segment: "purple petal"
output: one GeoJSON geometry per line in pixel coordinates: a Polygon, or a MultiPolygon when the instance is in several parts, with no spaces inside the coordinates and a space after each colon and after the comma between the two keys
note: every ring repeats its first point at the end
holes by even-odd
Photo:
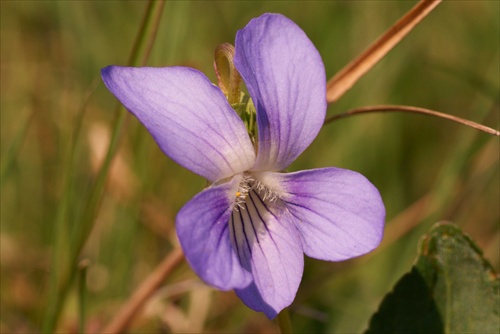
{"type": "Polygon", "coordinates": [[[291,213],[296,219],[296,225],[301,234],[305,254],[311,257],[331,261],[338,261],[347,259],[367,253],[377,247],[383,236],[385,213],[384,205],[377,189],[362,175],[352,171],[336,168],[325,168],[286,174],[274,173],[273,178],[281,187],[284,194],[282,197],[291,213]]]}
{"type": "MultiPolygon", "coordinates": [[[[284,307],[278,307],[274,308],[265,302],[259,290],[253,281],[248,287],[238,290],[237,288],[235,291],[238,297],[250,308],[256,311],[262,312],[270,319],[274,319],[284,307]]],[[[295,293],[292,295],[295,296],[295,293]]]]}
{"type": "Polygon", "coordinates": [[[235,65],[246,84],[257,110],[259,147],[256,165],[252,170],[265,171],[276,171],[284,169],[297,158],[314,139],[322,126],[326,112],[326,78],[323,62],[317,50],[302,30],[293,22],[284,16],[276,14],[265,14],[252,20],[243,30],[238,31],[235,44],[235,65]]]}
{"type": "Polygon", "coordinates": [[[243,122],[228,103],[220,89],[215,86],[199,71],[183,67],[153,68],[138,68],[110,66],[102,69],[102,78],[108,88],[146,127],[164,153],[181,165],[211,181],[220,180],[250,169],[255,160],[255,152],[243,122]]]}
{"type": "Polygon", "coordinates": [[[242,176],[238,175],[232,181],[205,189],[186,204],[179,212],[176,219],[176,228],[179,240],[187,260],[197,275],[207,283],[221,290],[229,290],[235,288],[244,288],[252,282],[252,275],[241,266],[237,255],[231,243],[228,223],[232,210],[236,192],[242,176]]]}
{"type": "Polygon", "coordinates": [[[236,289],[237,294],[247,306],[255,310],[264,312],[269,318],[273,318],[284,308],[290,305],[294,299],[302,277],[303,269],[303,255],[301,243],[298,233],[292,221],[290,214],[286,211],[282,202],[278,201],[271,202],[263,200],[263,196],[252,189],[248,194],[246,201],[241,208],[233,212],[230,223],[233,244],[238,253],[243,267],[252,272],[255,283],[244,289],[236,289]]]}

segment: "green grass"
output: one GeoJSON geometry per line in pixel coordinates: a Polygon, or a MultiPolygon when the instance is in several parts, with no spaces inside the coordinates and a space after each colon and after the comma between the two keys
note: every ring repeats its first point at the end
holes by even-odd
{"type": "MultiPolygon", "coordinates": [[[[165,158],[145,129],[132,116],[124,122],[123,135],[101,199],[95,198],[96,217],[88,208],[117,115],[115,98],[99,83],[101,68],[110,64],[127,65],[147,2],[103,1],[1,1],[1,254],[1,333],[39,332],[60,290],[61,282],[73,274],[66,298],[62,298],[57,332],[78,331],[80,308],[77,264],[70,259],[90,259],[83,295],[86,332],[100,330],[175,244],[174,220],[177,210],[206,185],[204,180],[165,158]]],[[[436,221],[449,220],[461,226],[478,244],[498,271],[499,265],[499,139],[444,120],[409,114],[372,114],[341,120],[324,127],[316,140],[289,169],[294,170],[331,166],[353,169],[366,175],[380,190],[387,208],[387,244],[370,256],[337,264],[308,259],[299,293],[290,310],[294,331],[361,332],[383,297],[402,274],[410,269],[420,236],[436,221]],[[422,198],[429,199],[421,210],[409,209],[422,198]]],[[[329,116],[357,107],[381,104],[401,104],[418,106],[445,112],[499,129],[500,51],[499,1],[445,1],[390,53],[335,104],[329,107],[329,116]]],[[[283,1],[262,2],[252,1],[168,1],[147,66],[185,65],[201,69],[214,82],[213,52],[218,43],[234,42],[235,33],[252,18],[266,12],[280,12],[295,21],[309,36],[322,56],[330,78],[413,6],[413,2],[283,1]]],[[[179,331],[183,317],[168,308],[186,311],[191,303],[209,306],[202,329],[209,332],[275,332],[277,324],[246,308],[232,292],[201,293],[203,285],[196,284],[168,298],[156,297],[130,329],[131,333],[179,331]],[[160,320],[167,313],[171,315],[168,321],[160,320]]],[[[185,263],[166,280],[165,286],[197,278],[185,263]]]]}

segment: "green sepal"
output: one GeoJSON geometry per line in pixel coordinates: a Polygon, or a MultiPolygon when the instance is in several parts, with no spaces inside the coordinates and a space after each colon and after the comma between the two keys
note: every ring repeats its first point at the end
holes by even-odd
{"type": "Polygon", "coordinates": [[[249,95],[245,94],[244,92],[240,92],[240,98],[238,103],[231,104],[231,106],[242,119],[247,129],[249,135],[252,141],[255,145],[258,133],[256,119],[256,110],[252,100],[249,95]]]}

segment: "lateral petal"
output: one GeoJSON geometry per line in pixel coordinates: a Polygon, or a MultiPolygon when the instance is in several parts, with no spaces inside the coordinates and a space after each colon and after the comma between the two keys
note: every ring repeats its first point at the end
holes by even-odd
{"type": "Polygon", "coordinates": [[[244,288],[252,282],[252,274],[242,267],[230,239],[230,229],[228,224],[234,204],[234,196],[242,175],[237,175],[231,181],[205,189],[188,202],[179,212],[176,219],[176,231],[187,261],[200,278],[210,285],[222,290],[230,290],[236,288],[244,288]]]}
{"type": "Polygon", "coordinates": [[[326,110],[326,77],[323,63],[320,55],[305,33],[291,20],[279,14],[265,14],[250,21],[246,27],[238,32],[236,36],[234,62],[246,85],[256,107],[257,115],[259,143],[257,160],[253,170],[258,171],[277,171],[285,169],[307,148],[317,135],[324,121],[326,110]]]}
{"type": "Polygon", "coordinates": [[[230,221],[233,244],[238,253],[243,267],[253,274],[253,283],[246,288],[235,290],[237,294],[247,306],[255,310],[264,312],[269,318],[273,318],[284,308],[290,305],[294,299],[302,277],[303,269],[303,255],[300,238],[288,212],[284,208],[283,203],[278,201],[272,202],[266,201],[259,193],[252,189],[248,194],[246,201],[238,210],[233,212],[230,221]]]}
{"type": "Polygon", "coordinates": [[[311,257],[324,260],[335,261],[344,260],[364,254],[374,249],[382,240],[385,215],[385,208],[378,190],[362,175],[353,171],[337,168],[323,168],[291,173],[271,173],[267,177],[280,186],[281,196],[291,214],[296,218],[294,222],[300,232],[305,254],[311,257]]]}
{"type": "Polygon", "coordinates": [[[242,121],[228,103],[220,89],[213,85],[204,74],[191,68],[181,67],[152,68],[148,67],[139,68],[110,66],[102,69],[102,78],[108,89],[122,102],[125,107],[143,123],[165,154],[183,166],[213,182],[242,172],[251,168],[255,160],[255,151],[242,121]]]}

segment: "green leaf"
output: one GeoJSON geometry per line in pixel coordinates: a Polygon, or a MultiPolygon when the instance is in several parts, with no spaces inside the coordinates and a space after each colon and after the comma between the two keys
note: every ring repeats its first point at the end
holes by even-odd
{"type": "Polygon", "coordinates": [[[500,313],[499,278],[491,266],[483,257],[481,251],[468,236],[464,235],[457,226],[449,223],[437,223],[421,240],[418,258],[410,273],[404,275],[398,282],[393,291],[384,298],[377,312],[372,316],[367,333],[498,333],[500,329],[500,313]]]}

